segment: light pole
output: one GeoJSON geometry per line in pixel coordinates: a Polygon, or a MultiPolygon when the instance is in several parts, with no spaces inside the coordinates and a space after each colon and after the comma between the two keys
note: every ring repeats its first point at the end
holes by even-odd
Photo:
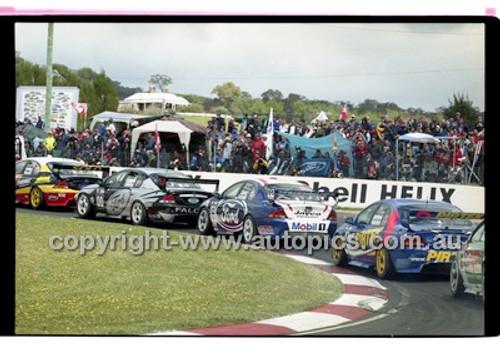
{"type": "Polygon", "coordinates": [[[53,50],[53,43],[54,23],[48,23],[48,33],[47,46],[46,79],[46,88],[45,111],[45,131],[50,131],[51,127],[50,119],[52,99],[53,70],[52,66],[53,50]]]}

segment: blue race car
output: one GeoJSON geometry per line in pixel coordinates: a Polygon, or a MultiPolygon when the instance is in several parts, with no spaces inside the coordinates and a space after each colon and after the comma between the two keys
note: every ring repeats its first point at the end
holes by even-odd
{"type": "Polygon", "coordinates": [[[298,235],[304,236],[308,235],[331,236],[337,228],[337,216],[333,206],[324,202],[322,197],[307,185],[298,181],[294,182],[286,182],[275,180],[259,180],[240,181],[227,188],[221,195],[213,196],[202,203],[199,209],[198,220],[198,229],[201,234],[222,234],[241,235],[244,243],[252,243],[257,235],[276,238],[291,237],[298,235]]]}
{"type": "Polygon", "coordinates": [[[368,268],[374,267],[378,276],[383,279],[392,277],[397,273],[448,273],[452,262],[460,247],[466,240],[476,225],[470,220],[483,218],[483,214],[475,213],[464,213],[458,207],[446,202],[430,201],[407,199],[385,199],[376,202],[367,207],[354,218],[348,217],[343,225],[339,227],[332,240],[332,258],[335,265],[342,266],[349,264],[368,268]]]}

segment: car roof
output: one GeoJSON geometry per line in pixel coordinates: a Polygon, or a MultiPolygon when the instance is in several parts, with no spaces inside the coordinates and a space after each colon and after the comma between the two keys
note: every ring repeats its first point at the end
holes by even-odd
{"type": "Polygon", "coordinates": [[[26,158],[18,161],[16,162],[31,161],[35,161],[42,165],[46,165],[47,163],[54,162],[65,163],[80,164],[84,164],[84,162],[83,162],[68,158],[52,157],[29,157],[31,158],[26,158]]]}
{"type": "Polygon", "coordinates": [[[172,170],[157,168],[125,168],[127,169],[123,169],[119,172],[128,171],[142,172],[148,175],[154,174],[158,174],[163,175],[167,177],[184,178],[191,178],[191,177],[181,172],[172,170]]]}
{"type": "Polygon", "coordinates": [[[379,201],[379,202],[392,203],[397,207],[419,205],[419,206],[424,205],[427,203],[430,204],[434,205],[438,205],[454,207],[458,208],[458,207],[448,202],[442,201],[433,200],[415,199],[406,198],[400,199],[402,198],[397,198],[395,199],[384,199],[379,201]]]}
{"type": "Polygon", "coordinates": [[[281,179],[274,177],[271,178],[263,179],[260,178],[256,179],[249,179],[252,181],[256,182],[261,185],[264,186],[276,184],[280,184],[287,185],[285,184],[294,185],[308,186],[305,182],[297,180],[287,180],[281,179]]]}

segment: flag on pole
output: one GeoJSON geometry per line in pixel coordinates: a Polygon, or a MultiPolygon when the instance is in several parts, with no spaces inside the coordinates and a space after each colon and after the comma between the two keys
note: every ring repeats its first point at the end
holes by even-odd
{"type": "Polygon", "coordinates": [[[155,125],[155,135],[154,150],[155,152],[159,152],[161,147],[161,142],[158,130],[157,122],[155,125]]]}
{"type": "Polygon", "coordinates": [[[347,120],[348,116],[348,111],[347,104],[344,104],[344,105],[340,114],[339,118],[341,122],[345,122],[347,120]]]}
{"type": "Polygon", "coordinates": [[[71,105],[77,112],[79,116],[87,116],[88,106],[88,104],[86,103],[78,103],[72,102],[71,105]]]}
{"type": "Polygon", "coordinates": [[[155,124],[155,137],[154,150],[156,154],[156,158],[157,168],[160,168],[160,154],[161,142],[158,130],[158,126],[156,122],[155,124]]]}
{"type": "Polygon", "coordinates": [[[273,108],[271,107],[269,116],[267,124],[267,129],[266,133],[267,137],[266,146],[266,160],[270,159],[273,153],[273,137],[274,133],[273,114],[273,108]]]}

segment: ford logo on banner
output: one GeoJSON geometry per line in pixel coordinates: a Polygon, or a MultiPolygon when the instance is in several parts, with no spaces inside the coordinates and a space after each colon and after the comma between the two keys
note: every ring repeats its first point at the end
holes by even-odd
{"type": "Polygon", "coordinates": [[[314,158],[315,159],[304,160],[300,168],[301,175],[308,176],[328,176],[330,172],[332,159],[328,159],[314,158]]]}

